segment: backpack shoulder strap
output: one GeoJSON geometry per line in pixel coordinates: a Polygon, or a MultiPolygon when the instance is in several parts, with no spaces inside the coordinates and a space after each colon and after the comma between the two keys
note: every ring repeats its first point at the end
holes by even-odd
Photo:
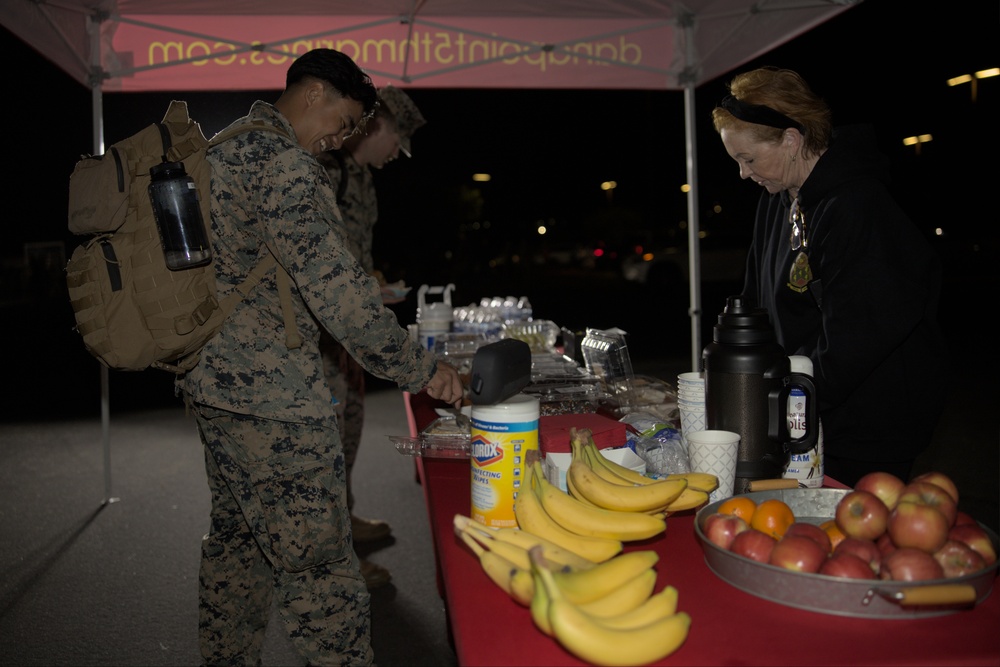
{"type": "MultiPolygon", "coordinates": [[[[302,345],[302,339],[295,323],[291,292],[291,279],[283,267],[277,262],[275,253],[268,243],[268,254],[260,260],[243,281],[226,297],[220,303],[221,311],[228,317],[238,302],[245,298],[271,268],[275,268],[280,301],[286,334],[286,345],[288,349],[297,349],[302,345]]],[[[256,130],[270,131],[291,139],[290,135],[282,128],[259,121],[250,122],[231,127],[213,136],[209,143],[209,147],[215,146],[243,133],[256,130]]]]}
{"type": "Polygon", "coordinates": [[[238,303],[246,298],[271,268],[275,268],[279,295],[286,335],[286,347],[291,350],[301,347],[302,339],[295,322],[291,293],[291,279],[287,272],[276,260],[274,252],[268,244],[268,254],[259,261],[244,280],[234,288],[232,292],[219,303],[220,309],[227,318],[238,303]]]}

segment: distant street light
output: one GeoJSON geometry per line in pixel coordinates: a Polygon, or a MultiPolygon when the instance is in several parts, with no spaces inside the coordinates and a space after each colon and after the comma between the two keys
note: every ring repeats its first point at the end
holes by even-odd
{"type": "Polygon", "coordinates": [[[475,182],[489,182],[491,179],[491,175],[487,173],[476,173],[472,175],[472,180],[475,182]]]}
{"type": "Polygon", "coordinates": [[[903,139],[903,144],[906,146],[915,146],[915,154],[920,156],[921,150],[921,145],[929,142],[933,140],[932,135],[928,134],[924,134],[920,135],[912,136],[903,139]]]}
{"type": "Polygon", "coordinates": [[[972,74],[961,75],[947,80],[947,85],[952,87],[960,84],[971,83],[971,99],[974,103],[977,99],[978,80],[986,78],[993,77],[1000,75],[1000,68],[992,68],[981,70],[972,74]]]}
{"type": "Polygon", "coordinates": [[[602,182],[600,186],[602,190],[606,191],[609,204],[613,202],[613,192],[617,185],[616,181],[611,180],[609,181],[602,182]]]}

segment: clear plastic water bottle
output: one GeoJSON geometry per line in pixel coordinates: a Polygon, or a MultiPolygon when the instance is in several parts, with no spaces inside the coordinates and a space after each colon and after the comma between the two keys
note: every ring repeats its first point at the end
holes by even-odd
{"type": "Polygon", "coordinates": [[[527,296],[521,296],[517,305],[519,312],[519,317],[521,321],[532,321],[533,317],[533,311],[532,306],[527,296]]]}
{"type": "Polygon", "coordinates": [[[151,181],[148,190],[154,216],[156,221],[166,264],[170,270],[182,270],[207,265],[212,261],[211,247],[201,211],[196,185],[181,162],[165,162],[150,168],[151,181]]]}

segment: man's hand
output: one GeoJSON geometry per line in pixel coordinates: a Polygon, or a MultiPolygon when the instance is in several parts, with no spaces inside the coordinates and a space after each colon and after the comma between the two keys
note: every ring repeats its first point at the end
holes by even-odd
{"type": "Polygon", "coordinates": [[[447,362],[437,361],[437,370],[425,389],[429,396],[453,405],[458,409],[461,405],[464,389],[457,370],[447,362]]]}

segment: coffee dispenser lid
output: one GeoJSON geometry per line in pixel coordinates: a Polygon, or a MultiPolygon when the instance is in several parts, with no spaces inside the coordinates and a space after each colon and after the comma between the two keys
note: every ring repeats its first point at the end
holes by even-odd
{"type": "Polygon", "coordinates": [[[722,313],[718,316],[717,323],[713,330],[713,340],[718,343],[741,345],[754,345],[771,343],[775,341],[774,332],[769,320],[766,309],[752,306],[747,298],[742,295],[735,295],[727,298],[727,303],[722,313]]]}

